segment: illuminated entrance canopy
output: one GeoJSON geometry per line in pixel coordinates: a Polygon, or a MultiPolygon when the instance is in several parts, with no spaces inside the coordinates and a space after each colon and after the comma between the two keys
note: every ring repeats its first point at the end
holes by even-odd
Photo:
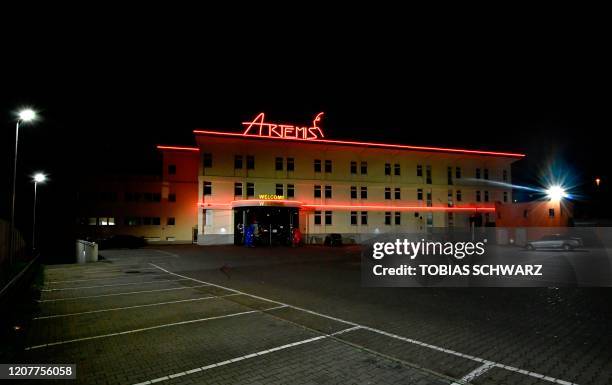
{"type": "Polygon", "coordinates": [[[263,112],[256,116],[254,120],[250,122],[243,122],[242,124],[246,127],[243,136],[269,137],[304,140],[315,140],[325,138],[322,130],[318,125],[322,118],[323,111],[316,115],[310,127],[304,126],[297,126],[285,124],[265,122],[265,116],[263,112]]]}

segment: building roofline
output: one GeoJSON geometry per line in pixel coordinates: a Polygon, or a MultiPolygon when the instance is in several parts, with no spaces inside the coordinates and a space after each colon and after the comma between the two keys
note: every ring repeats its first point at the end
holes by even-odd
{"type": "Polygon", "coordinates": [[[200,151],[199,147],[178,146],[162,145],[158,145],[155,147],[159,150],[172,151],[192,151],[196,152],[200,151]]]}
{"type": "Polygon", "coordinates": [[[377,148],[382,148],[402,150],[449,153],[475,155],[491,156],[515,158],[520,159],[527,155],[520,153],[502,152],[451,148],[427,146],[420,146],[396,144],[391,144],[375,142],[348,141],[324,139],[308,140],[265,136],[251,135],[241,133],[229,132],[212,131],[196,129],[192,131],[196,135],[205,135],[233,137],[240,137],[246,139],[273,140],[293,141],[293,142],[322,144],[341,145],[377,148]]]}

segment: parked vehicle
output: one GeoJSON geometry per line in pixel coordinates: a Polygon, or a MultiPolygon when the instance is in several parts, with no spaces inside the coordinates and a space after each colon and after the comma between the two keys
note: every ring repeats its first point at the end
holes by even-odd
{"type": "Polygon", "coordinates": [[[581,238],[574,237],[570,237],[565,235],[559,234],[553,234],[551,235],[546,235],[539,239],[539,240],[527,242],[526,248],[530,250],[541,249],[562,249],[567,251],[584,246],[581,238]]]}
{"type": "Polygon", "coordinates": [[[99,249],[124,248],[128,248],[132,249],[142,247],[146,245],[146,242],[144,238],[130,235],[112,235],[108,237],[98,240],[99,249]]]}
{"type": "Polygon", "coordinates": [[[343,243],[341,234],[335,233],[333,233],[326,236],[324,241],[324,245],[327,246],[342,246],[343,243]]]}

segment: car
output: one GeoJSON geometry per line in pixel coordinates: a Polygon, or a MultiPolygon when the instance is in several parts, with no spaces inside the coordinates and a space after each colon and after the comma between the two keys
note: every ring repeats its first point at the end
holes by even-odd
{"type": "Polygon", "coordinates": [[[326,236],[324,241],[324,245],[327,246],[341,246],[343,245],[342,238],[341,234],[335,233],[333,233],[326,236]]]}
{"type": "Polygon", "coordinates": [[[125,248],[133,249],[142,247],[146,245],[146,242],[144,238],[130,235],[112,235],[108,237],[98,240],[98,245],[99,249],[125,248]]]}
{"type": "Polygon", "coordinates": [[[583,246],[581,238],[574,237],[570,237],[565,235],[559,234],[553,234],[549,235],[546,235],[539,239],[540,240],[526,242],[526,248],[530,250],[541,249],[562,249],[568,251],[583,246]]]}

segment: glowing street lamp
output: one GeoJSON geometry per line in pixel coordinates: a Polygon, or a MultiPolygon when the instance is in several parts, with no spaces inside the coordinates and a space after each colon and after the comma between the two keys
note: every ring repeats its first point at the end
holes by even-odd
{"type": "Polygon", "coordinates": [[[37,173],[33,176],[34,186],[34,196],[33,213],[33,217],[32,240],[32,250],[35,250],[36,230],[36,216],[37,194],[37,187],[38,183],[44,183],[47,179],[45,174],[41,173],[37,173]]]}
{"type": "Polygon", "coordinates": [[[565,189],[558,185],[556,185],[549,187],[546,191],[547,197],[552,201],[559,201],[564,198],[568,196],[565,190],[565,189]]]}
{"type": "Polygon", "coordinates": [[[601,180],[598,176],[595,180],[595,183],[597,187],[599,187],[601,182],[601,180]]]}
{"type": "Polygon", "coordinates": [[[16,123],[15,142],[13,177],[12,190],[11,213],[11,223],[9,245],[9,259],[11,265],[14,257],[15,235],[15,207],[16,185],[17,163],[19,126],[23,122],[30,122],[36,120],[36,112],[29,107],[18,112],[18,118],[16,123]]]}

